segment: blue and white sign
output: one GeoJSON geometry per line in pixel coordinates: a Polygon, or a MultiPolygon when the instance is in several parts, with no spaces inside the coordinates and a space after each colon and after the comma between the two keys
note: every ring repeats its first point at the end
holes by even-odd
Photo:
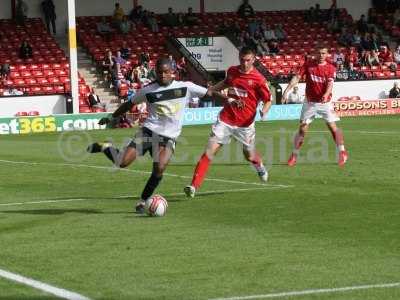
{"type": "MultiPolygon", "coordinates": [[[[189,108],[185,109],[183,125],[189,125],[210,124],[214,123],[217,119],[218,115],[222,108],[223,107],[206,107],[204,108],[189,108]]],[[[299,119],[301,114],[302,104],[289,104],[287,105],[272,105],[269,111],[265,121],[286,120],[292,120],[299,119]]],[[[256,121],[260,121],[260,117],[258,113],[257,114],[256,121]]]]}

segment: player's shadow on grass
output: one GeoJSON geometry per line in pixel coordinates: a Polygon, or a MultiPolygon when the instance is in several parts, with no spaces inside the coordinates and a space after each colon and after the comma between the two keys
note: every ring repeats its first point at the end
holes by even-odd
{"type": "Polygon", "coordinates": [[[50,209],[42,209],[22,210],[13,210],[1,211],[0,213],[8,214],[23,214],[42,215],[62,215],[68,213],[90,214],[103,214],[103,211],[96,209],[57,209],[54,208],[50,209]]]}

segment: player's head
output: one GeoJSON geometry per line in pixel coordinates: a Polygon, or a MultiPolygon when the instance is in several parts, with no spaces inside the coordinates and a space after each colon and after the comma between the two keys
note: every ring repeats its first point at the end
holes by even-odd
{"type": "Polygon", "coordinates": [[[239,55],[240,67],[241,71],[245,72],[249,72],[253,67],[253,65],[255,61],[255,50],[249,47],[244,47],[240,50],[239,55]]]}
{"type": "Polygon", "coordinates": [[[163,86],[167,86],[172,82],[173,78],[173,72],[171,62],[168,58],[161,58],[157,60],[155,68],[156,75],[156,79],[159,84],[163,86]]]}
{"type": "Polygon", "coordinates": [[[327,47],[322,45],[322,46],[317,47],[317,59],[319,63],[325,63],[327,59],[329,54],[328,49],[327,47]]]}

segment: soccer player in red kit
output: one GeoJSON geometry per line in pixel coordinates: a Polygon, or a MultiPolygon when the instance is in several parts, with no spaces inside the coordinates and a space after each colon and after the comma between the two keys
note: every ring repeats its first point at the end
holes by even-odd
{"type": "Polygon", "coordinates": [[[288,93],[293,87],[297,85],[301,78],[305,76],[306,84],[306,100],[303,105],[300,120],[300,124],[299,129],[295,136],[294,143],[294,149],[288,161],[288,166],[295,166],[297,161],[298,154],[310,125],[314,118],[318,115],[324,119],[335,141],[339,154],[338,165],[343,167],[348,158],[348,154],[344,146],[344,140],[342,132],[336,125],[336,122],[340,120],[335,112],[331,102],[333,84],[336,74],[336,68],[327,61],[328,53],[328,49],[323,46],[318,48],[317,60],[308,62],[303,65],[299,73],[292,78],[289,84],[283,93],[282,102],[286,103],[288,93]]]}
{"type": "Polygon", "coordinates": [[[230,101],[225,104],[216,122],[212,127],[212,131],[205,151],[196,166],[191,184],[184,189],[185,193],[188,197],[194,197],[196,191],[201,185],[205,177],[209,166],[214,156],[223,145],[230,143],[231,136],[243,145],[243,154],[247,161],[251,162],[257,172],[260,179],[265,183],[268,179],[268,173],[262,161],[261,157],[255,148],[255,126],[254,122],[257,112],[259,101],[263,101],[263,107],[260,111],[260,115],[263,119],[267,113],[271,105],[270,99],[271,95],[265,77],[258,72],[253,65],[255,60],[255,53],[252,48],[244,47],[239,51],[239,57],[240,65],[231,67],[228,69],[226,78],[222,81],[215,85],[212,89],[218,91],[227,89],[230,101]],[[233,105],[237,100],[242,100],[242,105],[233,105]]]}

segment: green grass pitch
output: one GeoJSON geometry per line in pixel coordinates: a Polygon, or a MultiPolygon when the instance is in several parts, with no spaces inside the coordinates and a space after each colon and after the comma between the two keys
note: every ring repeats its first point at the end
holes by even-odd
{"type": "MultiPolygon", "coordinates": [[[[83,151],[88,143],[112,138],[117,145],[122,145],[125,139],[134,133],[132,129],[0,137],[0,268],[87,296],[92,299],[213,299],[328,288],[400,282],[400,120],[398,116],[345,118],[339,124],[343,129],[350,159],[343,170],[336,165],[335,148],[331,137],[322,121],[314,121],[301,153],[302,159],[295,168],[286,167],[285,162],[290,152],[292,136],[297,127],[297,121],[257,123],[258,149],[265,158],[270,172],[270,182],[261,186],[255,173],[243,159],[235,141],[220,153],[210,168],[208,177],[215,180],[206,180],[197,198],[188,200],[181,194],[184,186],[189,183],[197,159],[203,152],[211,125],[185,127],[175,155],[157,192],[165,196],[169,203],[167,215],[162,218],[143,217],[133,213],[133,207],[149,175],[151,162],[148,157],[139,159],[127,170],[115,170],[102,154],[88,155],[83,151]]],[[[383,288],[278,298],[306,300],[400,300],[400,286],[391,288],[383,288]]],[[[0,277],[0,300],[11,299],[58,299],[51,295],[0,277]]]]}

